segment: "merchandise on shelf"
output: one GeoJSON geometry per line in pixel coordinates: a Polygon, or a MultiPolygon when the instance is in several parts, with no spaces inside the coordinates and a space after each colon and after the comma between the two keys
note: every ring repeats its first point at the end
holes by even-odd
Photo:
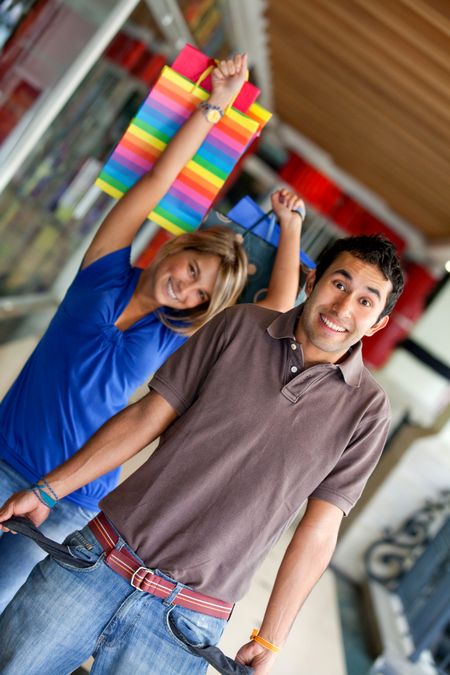
{"type": "Polygon", "coordinates": [[[386,363],[394,348],[407,338],[412,329],[425,310],[428,297],[435,287],[438,280],[425,267],[414,262],[408,261],[403,265],[405,274],[405,287],[390,317],[390,321],[384,329],[363,342],[364,361],[372,368],[380,368],[386,363]]]}
{"type": "Polygon", "coordinates": [[[326,216],[347,233],[352,235],[363,234],[382,234],[392,241],[401,256],[407,243],[386,224],[369,212],[348,195],[329,178],[320,172],[301,157],[292,151],[288,160],[279,172],[281,177],[292,186],[311,204],[321,213],[326,216]]]}
{"type": "Polygon", "coordinates": [[[0,83],[2,98],[0,113],[2,120],[0,142],[3,142],[43,94],[47,93],[53,88],[80,53],[97,29],[96,22],[86,13],[81,13],[66,3],[55,0],[44,0],[36,3],[23,25],[11,38],[0,57],[0,83]]]}
{"type": "Polygon", "coordinates": [[[9,294],[49,290],[69,259],[111,207],[112,200],[93,185],[99,169],[126,128],[145,95],[146,87],[158,73],[165,58],[158,54],[153,54],[136,39],[119,34],[112,44],[122,44],[121,50],[110,48],[108,56],[99,60],[42,138],[27,161],[18,172],[9,187],[0,197],[0,235],[2,242],[0,257],[0,293],[9,294]],[[124,63],[129,65],[131,71],[124,69],[124,63]]]}
{"type": "Polygon", "coordinates": [[[181,0],[179,4],[184,17],[195,40],[200,49],[209,55],[217,58],[226,57],[232,50],[228,42],[225,28],[224,3],[219,0],[181,0]]]}
{"type": "Polygon", "coordinates": [[[14,34],[29,12],[36,0],[22,0],[22,2],[18,3],[11,0],[2,0],[0,3],[0,49],[2,49],[7,42],[14,34]]]}

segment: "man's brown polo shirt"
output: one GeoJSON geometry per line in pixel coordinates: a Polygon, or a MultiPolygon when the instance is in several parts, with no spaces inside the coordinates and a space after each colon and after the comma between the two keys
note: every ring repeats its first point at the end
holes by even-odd
{"type": "Polygon", "coordinates": [[[150,387],[161,394],[178,413],[180,417],[169,427],[152,457],[127,480],[102,501],[102,508],[128,543],[151,569],[156,567],[201,592],[234,602],[244,594],[254,571],[307,498],[317,498],[331,502],[347,513],[357,500],[382,451],[389,424],[389,408],[385,394],[362,364],[360,343],[354,347],[347,359],[339,365],[322,364],[303,370],[302,348],[293,338],[299,307],[283,314],[249,304],[225,310],[191,338],[158,370],[150,387]]]}

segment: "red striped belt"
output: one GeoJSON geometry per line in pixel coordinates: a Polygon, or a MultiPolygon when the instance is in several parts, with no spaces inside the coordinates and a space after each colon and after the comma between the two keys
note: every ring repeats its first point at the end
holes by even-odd
{"type": "MultiPolygon", "coordinates": [[[[101,512],[87,524],[93,534],[106,553],[105,562],[111,569],[129,581],[134,588],[151,594],[163,599],[168,598],[177,585],[158,575],[152,570],[142,566],[139,560],[129,551],[125,548],[115,549],[119,536],[104,514],[101,512]]],[[[171,603],[218,618],[228,620],[233,608],[233,604],[199,593],[184,586],[173,599],[171,603]]]]}

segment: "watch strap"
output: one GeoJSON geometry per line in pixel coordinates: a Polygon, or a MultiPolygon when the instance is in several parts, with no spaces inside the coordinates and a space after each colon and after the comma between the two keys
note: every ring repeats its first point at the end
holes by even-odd
{"type": "Polygon", "coordinates": [[[212,123],[217,123],[225,114],[223,110],[220,106],[211,104],[207,101],[202,101],[199,106],[207,120],[212,123]]]}

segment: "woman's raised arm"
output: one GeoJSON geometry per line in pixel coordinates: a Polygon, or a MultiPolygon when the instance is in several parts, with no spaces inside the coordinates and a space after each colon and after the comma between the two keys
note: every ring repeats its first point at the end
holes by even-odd
{"type": "Polygon", "coordinates": [[[257,304],[282,312],[289,310],[293,307],[298,294],[300,270],[299,261],[302,224],[303,220],[297,209],[304,212],[304,203],[298,195],[286,189],[281,189],[272,194],[271,198],[273,210],[277,217],[280,225],[280,239],[266,297],[257,304]]]}
{"type": "MultiPolygon", "coordinates": [[[[141,178],[117,203],[104,220],[87,251],[82,266],[85,267],[106,254],[131,244],[138,230],[148,215],[165,194],[188,161],[194,156],[211,128],[211,122],[207,119],[203,109],[196,109],[167,146],[150,171],[141,178]]],[[[247,70],[247,55],[238,55],[233,58],[219,63],[212,73],[212,92],[207,102],[224,110],[243,86],[247,70]]]]}

